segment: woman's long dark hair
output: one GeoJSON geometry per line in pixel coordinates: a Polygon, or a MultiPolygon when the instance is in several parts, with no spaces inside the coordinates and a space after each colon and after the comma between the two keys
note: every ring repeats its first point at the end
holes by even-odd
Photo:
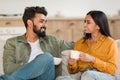
{"type": "MultiPolygon", "coordinates": [[[[99,26],[101,34],[105,35],[106,36],[110,36],[111,37],[110,31],[109,30],[109,26],[107,18],[104,12],[95,10],[93,11],[91,11],[86,14],[89,15],[93,18],[93,19],[95,23],[99,26]]],[[[83,39],[84,39],[84,43],[87,39],[91,38],[91,34],[87,34],[85,33],[83,39]]]]}

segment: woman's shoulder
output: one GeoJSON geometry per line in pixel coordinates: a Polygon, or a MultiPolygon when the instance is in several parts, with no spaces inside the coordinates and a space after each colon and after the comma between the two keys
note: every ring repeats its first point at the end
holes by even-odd
{"type": "Polygon", "coordinates": [[[83,37],[82,39],[81,37],[80,39],[75,42],[78,43],[83,43],[84,41],[83,37]]]}
{"type": "Polygon", "coordinates": [[[106,37],[106,41],[111,42],[116,42],[114,41],[116,40],[111,37],[106,37]]]}
{"type": "Polygon", "coordinates": [[[115,44],[115,39],[114,39],[111,37],[107,36],[103,36],[101,40],[103,43],[110,44],[115,44]]]}

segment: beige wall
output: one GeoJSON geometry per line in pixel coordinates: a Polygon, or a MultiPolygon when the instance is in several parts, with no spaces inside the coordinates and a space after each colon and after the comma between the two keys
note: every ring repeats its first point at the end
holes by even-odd
{"type": "Polygon", "coordinates": [[[54,16],[58,14],[61,14],[62,16],[69,17],[76,17],[80,16],[84,17],[84,16],[89,10],[94,9],[101,10],[103,11],[108,15],[112,16],[117,15],[118,11],[120,8],[119,3],[120,5],[120,0],[73,0],[75,1],[71,0],[0,0],[0,14],[22,14],[24,10],[25,7],[28,6],[37,6],[35,5],[41,6],[45,6],[47,9],[49,13],[48,16],[54,16]]]}
{"type": "MultiPolygon", "coordinates": [[[[51,35],[55,36],[61,39],[63,39],[67,41],[75,41],[79,39],[81,36],[82,38],[83,32],[83,19],[81,18],[49,18],[48,21],[47,33],[51,35]]],[[[22,21],[20,18],[0,18],[0,38],[5,39],[9,38],[10,37],[17,36],[23,34],[25,31],[26,30],[22,21]]],[[[110,20],[109,18],[110,30],[112,35],[114,39],[120,39],[120,19],[118,18],[111,18],[110,20]]]]}

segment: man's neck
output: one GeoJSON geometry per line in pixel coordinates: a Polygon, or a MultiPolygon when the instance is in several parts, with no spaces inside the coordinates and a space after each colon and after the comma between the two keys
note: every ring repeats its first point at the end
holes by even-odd
{"type": "Polygon", "coordinates": [[[35,42],[38,38],[38,36],[34,33],[30,32],[26,32],[26,37],[27,41],[31,42],[35,42]]]}

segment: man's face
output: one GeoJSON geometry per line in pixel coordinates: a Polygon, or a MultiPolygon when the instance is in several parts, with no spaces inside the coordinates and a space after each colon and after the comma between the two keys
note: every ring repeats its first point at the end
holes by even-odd
{"type": "Polygon", "coordinates": [[[45,37],[46,35],[46,25],[47,19],[46,21],[46,16],[42,14],[36,14],[34,19],[33,20],[33,28],[34,34],[35,32],[38,36],[39,37],[45,37]]]}

